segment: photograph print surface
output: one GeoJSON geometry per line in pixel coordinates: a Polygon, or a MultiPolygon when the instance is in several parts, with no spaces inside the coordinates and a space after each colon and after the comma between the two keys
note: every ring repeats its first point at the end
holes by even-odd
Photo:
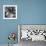
{"type": "Polygon", "coordinates": [[[17,5],[3,5],[3,19],[17,19],[17,5]]]}

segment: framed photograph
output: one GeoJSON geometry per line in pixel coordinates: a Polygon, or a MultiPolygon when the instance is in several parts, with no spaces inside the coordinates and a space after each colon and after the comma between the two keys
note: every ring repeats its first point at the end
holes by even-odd
{"type": "Polygon", "coordinates": [[[18,39],[19,37],[18,41],[20,42],[24,40],[25,40],[28,41],[26,40],[37,41],[46,41],[46,25],[37,25],[25,24],[21,24],[19,25],[18,26],[18,39]]]}
{"type": "Polygon", "coordinates": [[[3,5],[3,19],[17,19],[17,5],[3,5]]]}

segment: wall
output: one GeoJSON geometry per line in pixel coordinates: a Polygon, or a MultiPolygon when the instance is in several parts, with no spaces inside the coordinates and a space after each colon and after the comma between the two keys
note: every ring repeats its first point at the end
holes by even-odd
{"type": "Polygon", "coordinates": [[[23,12],[22,10],[21,20],[21,24],[46,24],[46,0],[23,0],[22,4],[23,2],[23,8],[22,6],[23,10],[22,8],[23,12]]]}
{"type": "MultiPolygon", "coordinates": [[[[17,26],[18,22],[21,22],[19,21],[21,13],[20,15],[21,8],[20,10],[21,5],[20,2],[22,1],[14,0],[0,0],[0,44],[7,44],[9,42],[8,38],[8,34],[11,32],[16,32],[16,35],[18,36],[18,31],[17,26]],[[3,5],[18,5],[18,11],[17,14],[18,12],[18,16],[17,20],[4,20],[3,17],[3,5]]],[[[17,37],[15,43],[18,43],[18,38],[19,37],[17,37]]]]}
{"type": "MultiPolygon", "coordinates": [[[[20,24],[46,24],[46,0],[0,0],[0,44],[4,44],[9,42],[8,41],[7,37],[10,32],[16,32],[17,35],[18,30],[17,29],[17,25],[20,24]],[[6,4],[17,4],[18,7],[17,10],[18,11],[17,14],[18,17],[17,20],[4,20],[3,17],[3,5],[5,5],[6,4]]],[[[16,42],[17,44],[17,39],[16,42]]]]}

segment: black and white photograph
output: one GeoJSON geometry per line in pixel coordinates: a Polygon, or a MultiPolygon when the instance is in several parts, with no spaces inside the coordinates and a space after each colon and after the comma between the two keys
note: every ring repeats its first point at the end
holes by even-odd
{"type": "Polygon", "coordinates": [[[17,5],[3,5],[3,19],[17,19],[17,5]]]}
{"type": "Polygon", "coordinates": [[[28,24],[30,25],[26,24],[21,24],[19,25],[18,26],[18,37],[19,39],[18,40],[20,44],[20,46],[31,46],[33,43],[33,46],[34,46],[35,43],[37,46],[38,42],[40,46],[40,43],[46,42],[46,25],[32,25],[28,24]]]}

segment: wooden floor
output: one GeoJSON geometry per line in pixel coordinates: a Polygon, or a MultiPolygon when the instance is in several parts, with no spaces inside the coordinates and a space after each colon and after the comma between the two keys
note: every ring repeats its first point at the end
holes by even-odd
{"type": "MultiPolygon", "coordinates": [[[[9,45],[7,44],[0,44],[0,46],[7,46],[9,45]]],[[[18,44],[11,45],[11,43],[9,46],[18,46],[18,44]]]]}
{"type": "MultiPolygon", "coordinates": [[[[25,41],[26,40],[21,40],[19,44],[12,45],[15,46],[46,46],[46,42],[38,41],[32,42],[31,40],[25,41]]],[[[8,44],[0,44],[0,46],[8,46],[8,44]]],[[[10,46],[11,46],[11,45],[10,44],[10,46]]]]}
{"type": "Polygon", "coordinates": [[[46,42],[40,41],[35,41],[33,42],[30,40],[27,41],[21,40],[19,46],[46,46],[46,42]]]}

